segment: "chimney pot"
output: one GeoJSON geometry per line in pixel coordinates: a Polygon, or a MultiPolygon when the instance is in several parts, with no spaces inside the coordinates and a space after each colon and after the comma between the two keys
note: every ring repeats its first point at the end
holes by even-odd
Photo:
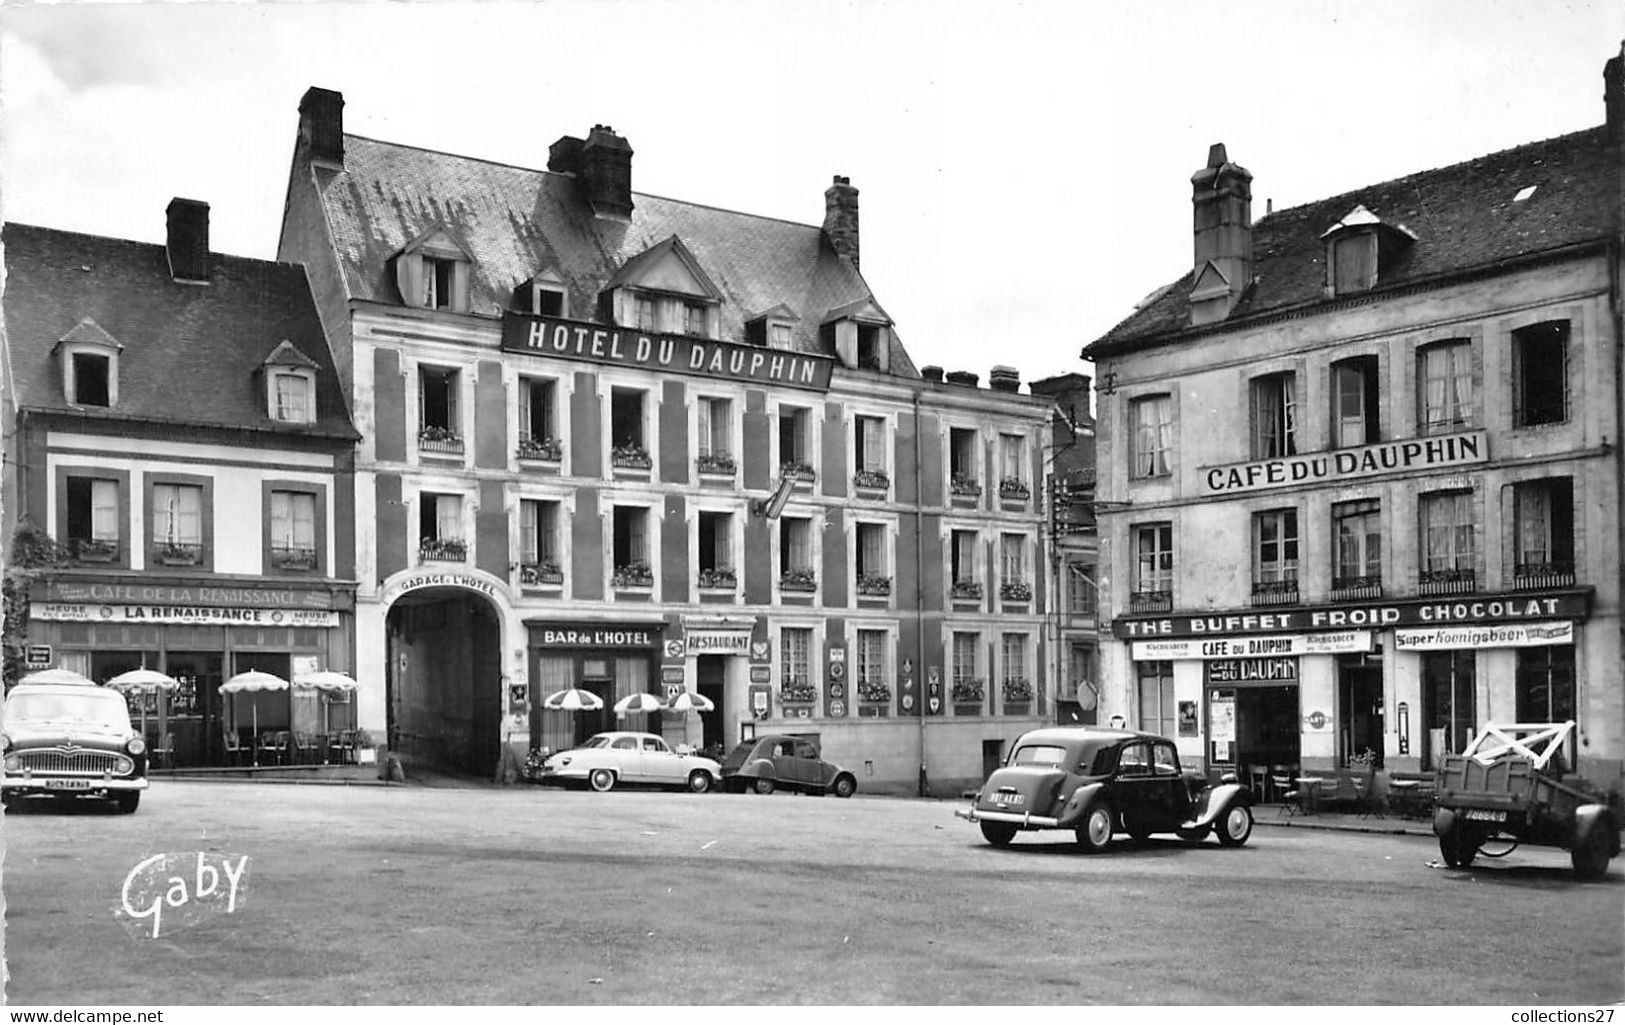
{"type": "Polygon", "coordinates": [[[860,265],[858,189],[851,187],[849,177],[835,174],[833,184],[825,191],[826,209],[822,230],[838,254],[849,259],[855,269],[860,265]]]}
{"type": "Polygon", "coordinates": [[[209,281],[209,205],[205,202],[175,197],[167,207],[167,231],[166,250],[172,277],[177,281],[204,282],[209,281]]]}
{"type": "Polygon", "coordinates": [[[304,95],[300,104],[300,138],[312,162],[342,168],[344,163],[343,118],[342,113],[344,102],[341,92],[311,86],[304,95]]]}
{"type": "Polygon", "coordinates": [[[970,372],[958,371],[953,371],[946,374],[946,380],[952,384],[962,385],[972,387],[978,387],[979,375],[970,372]]]}
{"type": "Polygon", "coordinates": [[[941,366],[930,365],[921,368],[921,376],[926,380],[935,383],[941,383],[943,380],[944,370],[941,366]]]}
{"type": "Polygon", "coordinates": [[[991,368],[989,375],[990,388],[1001,391],[1012,392],[1019,392],[1020,384],[1019,372],[1015,368],[1003,365],[999,365],[991,368]]]}

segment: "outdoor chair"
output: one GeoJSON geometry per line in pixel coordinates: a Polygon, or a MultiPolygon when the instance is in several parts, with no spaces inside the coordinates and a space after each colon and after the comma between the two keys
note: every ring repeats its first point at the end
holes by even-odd
{"type": "Polygon", "coordinates": [[[1378,771],[1372,775],[1361,804],[1360,817],[1369,817],[1373,816],[1386,818],[1390,789],[1390,779],[1387,771],[1378,771]]]}
{"type": "Polygon", "coordinates": [[[1270,778],[1275,791],[1275,795],[1281,802],[1278,817],[1282,815],[1291,816],[1300,813],[1304,810],[1302,791],[1294,786],[1293,778],[1289,775],[1275,775],[1270,778]]]}
{"type": "Polygon", "coordinates": [[[308,763],[314,763],[318,760],[319,752],[312,735],[303,731],[294,731],[292,737],[294,756],[294,761],[301,764],[308,763]]]}
{"type": "Polygon", "coordinates": [[[339,731],[333,743],[333,758],[342,765],[354,761],[355,741],[355,731],[347,729],[339,731]]]}
{"type": "Polygon", "coordinates": [[[232,730],[226,730],[223,735],[224,754],[227,760],[233,765],[240,765],[242,760],[242,745],[238,734],[232,730]]]}
{"type": "Polygon", "coordinates": [[[153,765],[168,768],[174,768],[174,735],[170,733],[164,733],[158,746],[152,749],[150,757],[153,765]]]}

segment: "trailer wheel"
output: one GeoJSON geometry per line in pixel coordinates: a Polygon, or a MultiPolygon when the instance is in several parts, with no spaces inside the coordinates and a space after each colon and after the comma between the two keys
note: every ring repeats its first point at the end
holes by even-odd
{"type": "Polygon", "coordinates": [[[1447,832],[1439,836],[1439,846],[1446,865],[1452,868],[1469,868],[1478,852],[1479,839],[1475,831],[1457,819],[1449,828],[1447,832]]]}
{"type": "Polygon", "coordinates": [[[1600,879],[1605,876],[1611,855],[1606,834],[1602,828],[1594,828],[1586,839],[1572,849],[1571,856],[1573,871],[1577,879],[1589,881],[1600,879]]]}

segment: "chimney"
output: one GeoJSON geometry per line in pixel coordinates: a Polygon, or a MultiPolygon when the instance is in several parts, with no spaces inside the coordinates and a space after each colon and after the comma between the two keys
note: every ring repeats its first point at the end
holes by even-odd
{"type": "Polygon", "coordinates": [[[990,388],[999,391],[1017,393],[1020,389],[1020,381],[1019,372],[1015,368],[1003,365],[999,365],[991,368],[989,375],[990,388]]]}
{"type": "Polygon", "coordinates": [[[826,208],[823,231],[838,254],[849,259],[855,269],[859,268],[859,223],[858,190],[852,187],[848,177],[835,175],[831,186],[825,192],[826,208]]]}
{"type": "Polygon", "coordinates": [[[344,101],[341,92],[311,86],[300,102],[300,139],[313,163],[342,169],[344,163],[343,121],[342,112],[344,101]]]}
{"type": "Polygon", "coordinates": [[[936,383],[942,383],[944,372],[943,367],[932,365],[922,367],[920,371],[923,379],[929,382],[936,383]]]}
{"type": "Polygon", "coordinates": [[[973,373],[961,371],[953,371],[946,374],[946,379],[948,383],[976,388],[979,381],[979,376],[973,373]]]}
{"type": "Polygon", "coordinates": [[[1222,142],[1211,146],[1206,166],[1192,176],[1194,217],[1194,256],[1195,278],[1190,298],[1192,326],[1225,319],[1251,282],[1252,252],[1250,205],[1251,174],[1244,168],[1230,162],[1222,142]]]}
{"type": "MultiPolygon", "coordinates": [[[[629,221],[633,208],[631,193],[631,160],[634,152],[628,143],[609,126],[596,124],[579,151],[579,176],[595,215],[629,221]]],[[[554,157],[550,150],[550,170],[554,157]]]]}
{"type": "Polygon", "coordinates": [[[207,282],[209,278],[209,207],[207,203],[177,197],[167,206],[167,237],[166,248],[171,275],[176,281],[193,282],[207,282]]]}
{"type": "Polygon", "coordinates": [[[1607,139],[1617,144],[1625,144],[1625,42],[1621,42],[1621,52],[1606,62],[1603,73],[1605,84],[1604,96],[1605,104],[1605,120],[1607,139]]]}

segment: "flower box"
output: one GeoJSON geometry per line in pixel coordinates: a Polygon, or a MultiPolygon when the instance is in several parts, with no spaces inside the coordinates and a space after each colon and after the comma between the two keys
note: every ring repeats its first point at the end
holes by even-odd
{"type": "Polygon", "coordinates": [[[1030,497],[1030,489],[1026,483],[1016,478],[1004,478],[999,485],[999,493],[1001,498],[1025,500],[1030,497]]]}
{"type": "Polygon", "coordinates": [[[697,470],[701,473],[724,475],[733,475],[736,471],[736,462],[730,455],[723,453],[700,454],[696,459],[697,470]]]}
{"type": "Polygon", "coordinates": [[[857,693],[860,702],[871,703],[884,703],[891,701],[892,691],[886,683],[860,680],[857,686],[857,693]]]}
{"type": "Polygon", "coordinates": [[[871,490],[884,490],[889,488],[889,477],[885,472],[874,470],[861,470],[854,473],[852,480],[855,488],[871,490]]]}
{"type": "Polygon", "coordinates": [[[951,598],[959,600],[981,600],[983,593],[981,582],[971,581],[956,581],[951,586],[951,598]]]}
{"type": "Polygon", "coordinates": [[[1033,696],[1033,689],[1030,681],[1024,677],[1012,677],[1004,681],[1002,687],[1002,695],[1005,702],[1009,703],[1026,702],[1031,700],[1033,696]]]}
{"type": "Polygon", "coordinates": [[[521,564],[519,569],[521,585],[536,586],[560,586],[563,582],[563,576],[561,568],[555,562],[541,562],[521,564]]]}
{"type": "Polygon", "coordinates": [[[781,574],[780,583],[781,590],[787,591],[812,592],[816,590],[816,572],[807,568],[806,570],[790,570],[781,574]]]}
{"type": "Polygon", "coordinates": [[[316,568],[317,554],[314,549],[306,548],[273,548],[271,554],[271,561],[274,567],[281,569],[298,570],[310,570],[316,568]]]}
{"type": "Polygon", "coordinates": [[[612,586],[617,588],[640,587],[651,587],[653,582],[652,570],[647,563],[634,563],[626,566],[616,567],[612,576],[612,586]]]}
{"type": "Polygon", "coordinates": [[[449,428],[437,426],[425,426],[420,429],[418,436],[420,452],[461,455],[463,451],[463,439],[449,428]]]}
{"type": "Polygon", "coordinates": [[[780,701],[788,703],[810,703],[816,700],[816,688],[809,682],[793,681],[783,685],[780,690],[780,701]]]}
{"type": "Polygon", "coordinates": [[[427,561],[464,561],[467,555],[467,542],[456,538],[428,539],[421,543],[419,551],[420,559],[427,561]]]}
{"type": "Polygon", "coordinates": [[[119,544],[115,540],[77,539],[70,541],[74,558],[80,562],[113,562],[119,555],[119,544]]]}
{"type": "Polygon", "coordinates": [[[979,704],[985,700],[985,685],[983,680],[979,679],[954,680],[951,689],[951,697],[956,704],[965,703],[979,704]]]}
{"type": "Polygon", "coordinates": [[[733,590],[737,588],[737,577],[732,569],[701,569],[698,574],[698,586],[703,589],[722,589],[733,590]]]}
{"type": "Polygon", "coordinates": [[[808,463],[796,461],[789,461],[781,464],[781,474],[785,478],[811,482],[816,479],[816,473],[813,467],[808,463]]]}
{"type": "Polygon", "coordinates": [[[856,582],[856,587],[858,595],[885,596],[891,594],[891,579],[888,577],[872,575],[859,575],[856,582]]]}
{"type": "Polygon", "coordinates": [[[612,449],[612,466],[617,468],[649,470],[652,466],[652,461],[647,451],[641,445],[629,444],[612,449]]]}
{"type": "Polygon", "coordinates": [[[197,565],[202,560],[202,545],[186,543],[167,543],[159,546],[156,551],[157,561],[163,565],[178,566],[197,565]]]}
{"type": "Polygon", "coordinates": [[[958,496],[977,497],[981,492],[981,487],[978,481],[968,475],[955,473],[951,477],[950,490],[952,495],[958,496]]]}
{"type": "Polygon", "coordinates": [[[1030,601],[1032,597],[1031,585],[1024,581],[1010,581],[1002,584],[1000,589],[1001,597],[1006,600],[1014,602],[1021,602],[1030,601]]]}
{"type": "Polygon", "coordinates": [[[558,440],[551,437],[537,439],[528,434],[519,434],[516,452],[518,458],[536,460],[558,462],[562,456],[562,445],[558,440]]]}

